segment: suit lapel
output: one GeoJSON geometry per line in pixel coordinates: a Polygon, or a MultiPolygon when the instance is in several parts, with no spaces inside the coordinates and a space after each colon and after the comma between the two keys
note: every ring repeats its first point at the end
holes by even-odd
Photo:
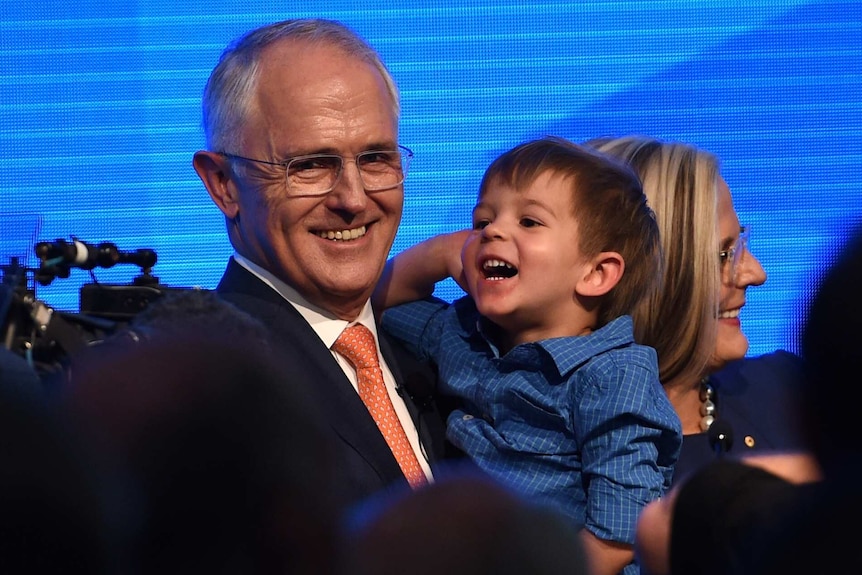
{"type": "Polygon", "coordinates": [[[330,352],[297,310],[277,293],[231,259],[225,274],[217,289],[224,298],[264,322],[273,334],[272,348],[290,385],[302,385],[313,398],[335,434],[365,459],[387,482],[403,476],[397,463],[362,401],[330,352]]]}

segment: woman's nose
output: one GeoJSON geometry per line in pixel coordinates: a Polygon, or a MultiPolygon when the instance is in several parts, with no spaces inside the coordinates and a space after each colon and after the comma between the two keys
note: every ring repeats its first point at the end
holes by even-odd
{"type": "Polygon", "coordinates": [[[764,284],[767,278],[767,275],[759,260],[747,248],[737,265],[736,283],[737,287],[743,288],[752,285],[758,286],[764,284]]]}

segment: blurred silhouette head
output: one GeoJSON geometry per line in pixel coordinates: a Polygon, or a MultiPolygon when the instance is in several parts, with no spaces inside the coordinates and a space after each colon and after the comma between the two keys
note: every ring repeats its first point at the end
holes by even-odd
{"type": "Polygon", "coordinates": [[[347,563],[344,572],[356,575],[394,575],[408,572],[414,575],[448,574],[453,575],[587,574],[586,558],[578,533],[568,520],[548,508],[534,506],[488,477],[472,472],[451,472],[420,490],[385,494],[356,509],[347,530],[347,563]]]}
{"type": "Polygon", "coordinates": [[[284,385],[283,372],[292,366],[279,364],[264,344],[265,330],[240,311],[212,296],[204,296],[206,305],[178,306],[186,298],[202,297],[188,295],[154,302],[150,313],[136,321],[130,332],[146,337],[119,336],[74,357],[72,384],[68,400],[69,412],[101,464],[106,502],[112,511],[124,559],[142,573],[329,573],[335,560],[334,533],[338,505],[332,500],[333,462],[313,407],[291,387],[284,385]]]}
{"type": "Polygon", "coordinates": [[[70,434],[61,417],[40,396],[18,388],[2,386],[0,390],[0,574],[51,574],[58,573],[95,575],[106,572],[109,565],[102,512],[95,481],[76,437],[70,434]]]}
{"type": "Polygon", "coordinates": [[[858,375],[862,366],[862,333],[860,329],[862,323],[862,273],[862,228],[857,228],[836,261],[823,277],[809,309],[803,336],[802,349],[809,370],[805,396],[808,430],[812,437],[815,453],[822,466],[826,477],[837,477],[836,470],[859,465],[862,459],[858,428],[858,406],[862,404],[862,389],[858,384],[858,375]]]}

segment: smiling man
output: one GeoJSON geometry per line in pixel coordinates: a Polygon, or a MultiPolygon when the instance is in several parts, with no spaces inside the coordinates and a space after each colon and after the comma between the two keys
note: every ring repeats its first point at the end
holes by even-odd
{"type": "Polygon", "coordinates": [[[442,448],[442,423],[432,401],[422,396],[421,409],[411,392],[430,383],[430,374],[378,334],[369,299],[383,269],[401,219],[404,181],[412,152],[398,143],[399,97],[395,83],[376,52],[366,42],[340,23],[313,18],[280,22],[250,31],[226,48],[209,79],[203,97],[203,118],[207,148],[194,154],[194,168],[226,220],[228,236],[235,251],[218,286],[219,295],[267,324],[274,349],[283,362],[285,385],[302,386],[328,423],[338,450],[345,502],[350,503],[390,486],[425,483],[431,476],[435,458],[442,448]],[[357,360],[333,349],[346,327],[362,324],[372,334],[369,350],[375,361],[374,389],[365,387],[365,377],[353,367],[357,360]],[[366,389],[384,406],[384,415],[365,406],[366,389]]]}

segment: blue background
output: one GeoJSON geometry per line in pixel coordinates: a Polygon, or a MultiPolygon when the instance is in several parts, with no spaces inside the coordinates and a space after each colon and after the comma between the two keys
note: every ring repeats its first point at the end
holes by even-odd
{"type": "MultiPolygon", "coordinates": [[[[166,285],[214,287],[231,252],[221,216],[190,166],[193,152],[203,147],[199,95],[223,47],[234,37],[257,25],[291,17],[316,16],[338,19],[354,28],[382,53],[402,91],[401,141],[417,153],[405,186],[406,208],[393,253],[436,233],[467,227],[482,171],[497,154],[530,137],[553,133],[578,141],[601,135],[637,132],[692,142],[719,154],[741,221],[752,226],[752,247],[770,277],[763,287],[750,289],[742,320],[754,355],[778,348],[798,350],[798,330],[816,284],[862,215],[862,5],[857,1],[558,1],[532,2],[447,0],[445,9],[405,1],[210,1],[46,0],[0,3],[0,265],[16,255],[34,266],[33,243],[75,237],[92,244],[110,240],[122,250],[153,248],[159,256],[153,273],[166,285]]],[[[80,286],[94,280],[89,272],[75,269],[70,276],[36,288],[39,299],[60,310],[77,311],[80,286]]],[[[92,272],[101,283],[126,283],[139,273],[137,267],[121,265],[92,272]]],[[[448,282],[437,293],[450,300],[461,292],[448,282]]]]}

